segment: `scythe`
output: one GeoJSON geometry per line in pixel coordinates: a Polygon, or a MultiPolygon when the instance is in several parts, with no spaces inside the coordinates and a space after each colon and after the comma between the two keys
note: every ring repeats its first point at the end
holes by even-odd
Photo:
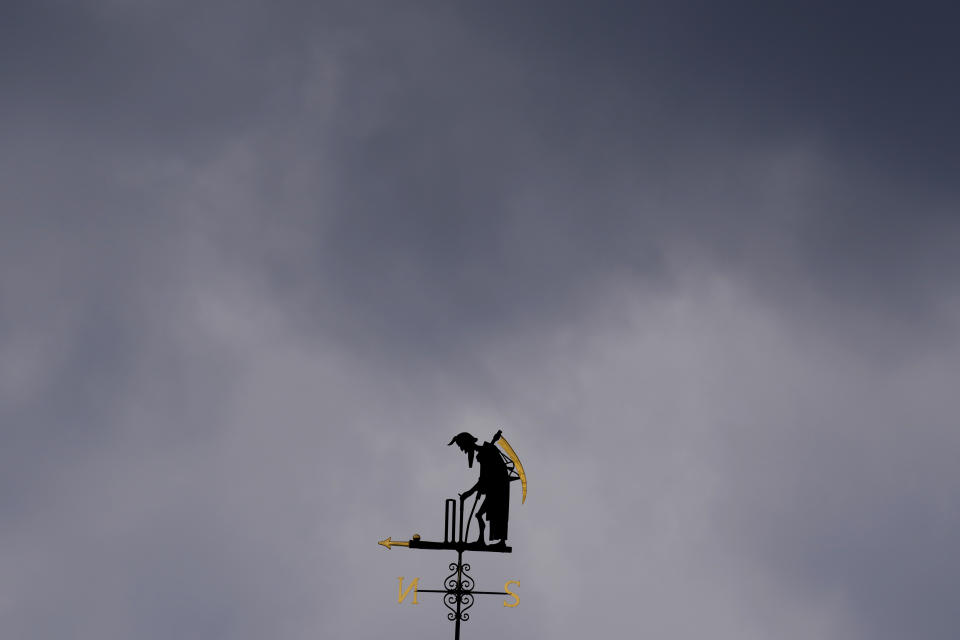
{"type": "Polygon", "coordinates": [[[525,471],[516,453],[506,439],[501,436],[497,443],[503,450],[514,466],[514,469],[521,481],[522,487],[522,504],[524,503],[527,495],[527,484],[525,471]]]}

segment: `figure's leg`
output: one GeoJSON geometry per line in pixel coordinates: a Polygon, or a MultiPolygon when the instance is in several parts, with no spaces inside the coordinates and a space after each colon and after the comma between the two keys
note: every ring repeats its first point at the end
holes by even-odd
{"type": "Polygon", "coordinates": [[[484,500],[484,503],[481,507],[476,513],[476,517],[478,521],[479,529],[479,536],[477,542],[481,544],[481,545],[485,544],[485,525],[484,516],[487,509],[486,500],[484,500]]]}
{"type": "Polygon", "coordinates": [[[477,542],[481,544],[485,544],[484,539],[485,541],[485,523],[483,518],[478,513],[477,517],[479,528],[479,534],[477,542]]]}

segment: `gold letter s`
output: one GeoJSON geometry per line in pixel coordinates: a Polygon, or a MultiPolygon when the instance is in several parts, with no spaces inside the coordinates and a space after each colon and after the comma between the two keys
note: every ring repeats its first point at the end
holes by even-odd
{"type": "Polygon", "coordinates": [[[505,583],[504,590],[507,594],[514,597],[516,601],[511,604],[505,600],[502,606],[514,608],[519,604],[519,597],[516,593],[511,592],[509,587],[511,584],[515,584],[519,586],[519,581],[509,581],[505,583]]]}
{"type": "Polygon", "coordinates": [[[412,604],[417,605],[418,603],[417,597],[418,589],[417,589],[419,577],[413,579],[405,592],[403,590],[403,583],[404,577],[398,577],[399,582],[398,591],[398,603],[402,603],[409,594],[412,588],[413,592],[413,599],[412,604]]]}

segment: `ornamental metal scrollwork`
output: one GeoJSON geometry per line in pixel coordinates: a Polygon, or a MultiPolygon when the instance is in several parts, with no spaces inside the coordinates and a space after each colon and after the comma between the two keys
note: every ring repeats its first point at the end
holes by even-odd
{"type": "Polygon", "coordinates": [[[457,611],[456,606],[458,599],[456,595],[452,593],[449,593],[444,596],[444,604],[451,612],[447,614],[448,620],[453,621],[457,619],[457,611]]]}
{"type": "Polygon", "coordinates": [[[472,593],[465,593],[460,596],[461,605],[466,605],[461,607],[461,612],[460,617],[462,621],[467,621],[470,617],[468,613],[465,612],[473,606],[475,599],[472,593]]]}

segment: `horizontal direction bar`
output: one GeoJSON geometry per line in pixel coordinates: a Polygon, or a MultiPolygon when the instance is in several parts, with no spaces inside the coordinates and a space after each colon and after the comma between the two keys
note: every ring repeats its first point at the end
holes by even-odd
{"type": "MultiPolygon", "coordinates": [[[[459,592],[456,590],[445,590],[423,589],[418,588],[417,593],[436,593],[455,594],[459,592]]],[[[460,590],[459,593],[481,594],[494,595],[510,595],[506,592],[477,591],[460,590]]]]}
{"type": "Polygon", "coordinates": [[[455,542],[444,542],[428,541],[417,539],[411,539],[408,544],[411,549],[417,548],[426,549],[437,549],[459,551],[487,552],[506,553],[512,553],[512,548],[508,546],[499,544],[491,545],[486,545],[476,542],[471,543],[455,542]]]}

